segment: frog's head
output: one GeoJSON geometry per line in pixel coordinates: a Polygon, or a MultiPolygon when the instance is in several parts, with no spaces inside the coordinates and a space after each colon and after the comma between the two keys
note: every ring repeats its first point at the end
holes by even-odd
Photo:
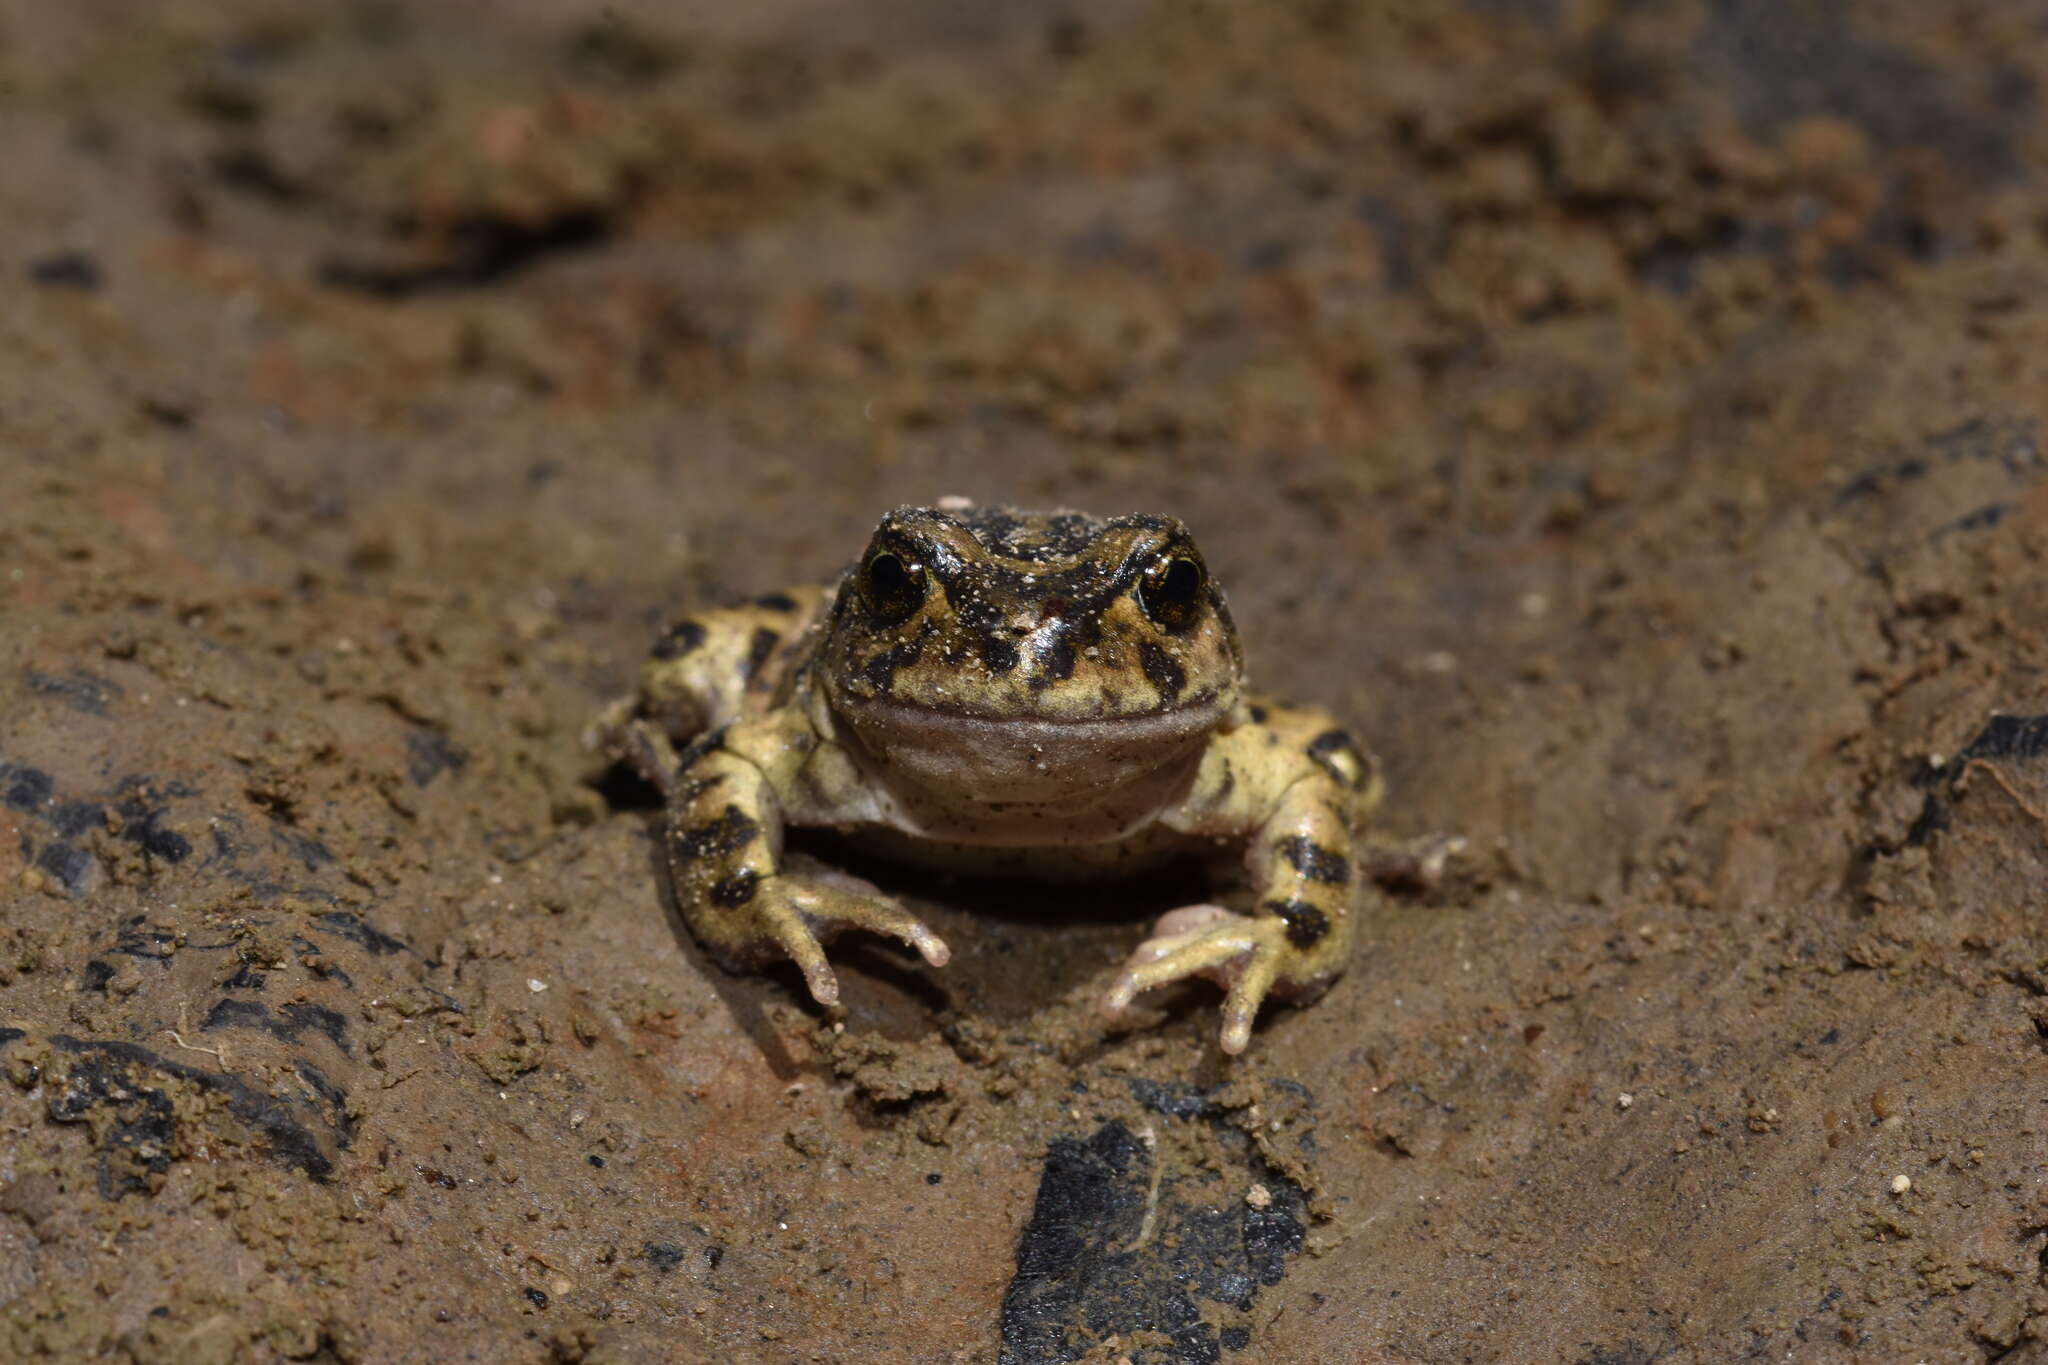
{"type": "Polygon", "coordinates": [[[1185,526],[1171,517],[1140,515],[1100,519],[1069,511],[901,508],[885,516],[838,591],[820,658],[827,699],[871,752],[916,781],[1008,795],[1008,799],[1058,799],[1077,785],[1104,785],[1187,758],[1230,713],[1242,691],[1242,653],[1226,606],[1185,526]]]}

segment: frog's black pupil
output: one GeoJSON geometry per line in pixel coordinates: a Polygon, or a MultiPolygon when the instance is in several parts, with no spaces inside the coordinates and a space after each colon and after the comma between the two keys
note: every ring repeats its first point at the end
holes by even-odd
{"type": "Polygon", "coordinates": [[[869,561],[867,572],[869,595],[876,609],[884,618],[893,620],[905,618],[922,602],[924,593],[924,573],[921,566],[909,565],[897,554],[884,550],[869,561]]]}
{"type": "Polygon", "coordinates": [[[871,579],[879,596],[892,597],[900,595],[908,586],[909,574],[901,559],[891,553],[884,553],[876,556],[871,565],[871,579]]]}
{"type": "Polygon", "coordinates": [[[1170,629],[1183,629],[1195,620],[1202,583],[1202,571],[1194,561],[1183,557],[1176,557],[1155,565],[1146,576],[1142,591],[1142,601],[1148,613],[1170,629]]]}

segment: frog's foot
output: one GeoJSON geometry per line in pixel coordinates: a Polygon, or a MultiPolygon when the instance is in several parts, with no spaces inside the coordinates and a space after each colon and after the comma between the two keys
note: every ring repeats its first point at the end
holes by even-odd
{"type": "Polygon", "coordinates": [[[583,742],[587,749],[601,754],[615,762],[624,761],[643,780],[657,788],[666,800],[674,795],[679,764],[674,744],[667,735],[652,723],[633,714],[634,699],[629,697],[616,700],[585,730],[583,742]]]}
{"type": "Polygon", "coordinates": [[[616,758],[615,747],[621,734],[631,722],[637,709],[637,697],[629,695],[614,698],[587,724],[580,737],[583,747],[590,751],[616,758]]]}
{"type": "Polygon", "coordinates": [[[761,880],[747,909],[755,916],[756,946],[772,956],[779,952],[794,961],[803,973],[811,996],[829,1010],[839,1004],[839,986],[821,944],[847,929],[860,929],[899,939],[912,947],[933,967],[945,966],[951,956],[948,946],[924,924],[856,878],[840,876],[797,876],[784,874],[761,880]]]}
{"type": "Polygon", "coordinates": [[[1247,917],[1210,904],[1181,907],[1159,918],[1153,936],[1134,950],[1104,1001],[1105,1012],[1113,1016],[1122,1012],[1138,993],[1196,975],[1216,981],[1227,989],[1220,1042],[1224,1052],[1237,1055],[1247,1047],[1254,1019],[1293,950],[1286,937],[1286,922],[1274,917],[1247,917]]]}

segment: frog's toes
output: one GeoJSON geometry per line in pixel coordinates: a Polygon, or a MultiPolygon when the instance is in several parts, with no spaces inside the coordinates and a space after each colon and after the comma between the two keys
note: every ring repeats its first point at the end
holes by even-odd
{"type": "Polygon", "coordinates": [[[951,952],[942,939],[916,918],[884,898],[849,889],[847,884],[866,885],[852,878],[809,878],[784,875],[765,880],[757,900],[763,932],[802,969],[812,997],[827,1009],[838,1006],[840,989],[820,943],[846,929],[860,929],[899,939],[917,950],[930,966],[946,965],[951,952]]]}
{"type": "Polygon", "coordinates": [[[1171,911],[1155,924],[1155,934],[1132,953],[1104,1001],[1105,1012],[1113,1016],[1125,1010],[1138,993],[1191,977],[1204,976],[1226,987],[1221,1045],[1226,1053],[1240,1054],[1249,1043],[1252,1022],[1291,952],[1283,920],[1242,916],[1214,905],[1194,905],[1171,911]]]}
{"type": "Polygon", "coordinates": [[[632,721],[638,705],[638,696],[628,695],[613,699],[587,724],[581,735],[581,743],[586,750],[615,757],[614,749],[619,736],[632,721]]]}

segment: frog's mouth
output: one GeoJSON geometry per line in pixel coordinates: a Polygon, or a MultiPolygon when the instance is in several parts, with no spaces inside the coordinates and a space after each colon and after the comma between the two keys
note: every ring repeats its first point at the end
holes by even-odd
{"type": "Polygon", "coordinates": [[[1172,787],[1190,777],[1203,744],[1224,718],[1224,708],[1213,700],[1120,717],[1066,719],[1029,716],[987,717],[879,699],[841,712],[866,760],[890,785],[909,784],[929,794],[978,805],[1084,804],[1135,787],[1172,787]]]}

